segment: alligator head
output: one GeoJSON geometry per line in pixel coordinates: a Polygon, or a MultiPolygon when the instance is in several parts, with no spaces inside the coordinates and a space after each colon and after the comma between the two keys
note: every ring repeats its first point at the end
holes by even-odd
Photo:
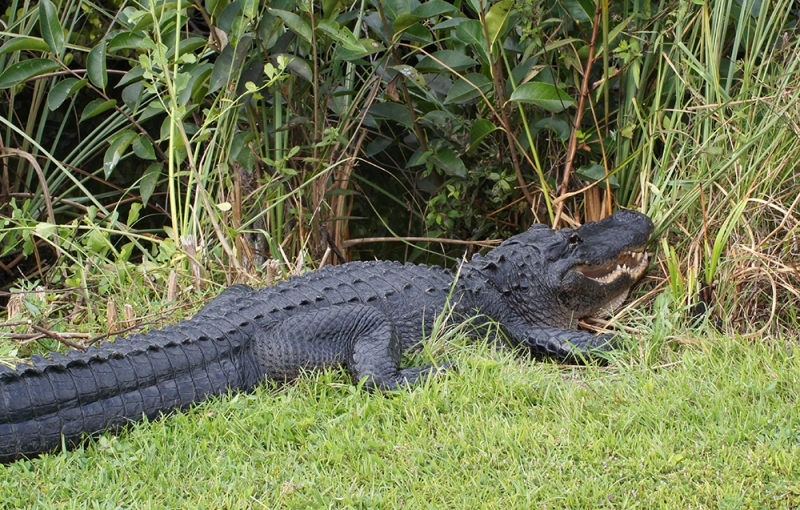
{"type": "Polygon", "coordinates": [[[503,306],[510,308],[515,316],[524,318],[526,323],[561,327],[574,324],[575,320],[619,305],[625,298],[631,286],[642,276],[648,265],[648,257],[644,249],[653,230],[653,224],[647,216],[634,211],[622,210],[598,222],[588,223],[576,229],[567,228],[555,231],[545,225],[535,225],[526,232],[509,239],[483,257],[475,257],[472,265],[488,285],[498,290],[503,296],[503,306]]]}
{"type": "Polygon", "coordinates": [[[593,315],[600,310],[611,310],[620,305],[627,296],[629,289],[644,273],[648,265],[648,255],[644,250],[654,227],[649,218],[637,212],[624,210],[597,222],[587,223],[576,230],[564,229],[557,232],[563,240],[559,247],[565,251],[554,266],[560,275],[560,286],[557,294],[560,303],[574,313],[577,318],[593,315]]]}

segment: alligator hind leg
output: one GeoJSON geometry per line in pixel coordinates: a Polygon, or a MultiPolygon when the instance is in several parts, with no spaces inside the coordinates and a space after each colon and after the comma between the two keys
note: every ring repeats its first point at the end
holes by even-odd
{"type": "Polygon", "coordinates": [[[345,366],[355,382],[366,378],[365,387],[382,391],[396,389],[416,384],[438,370],[432,366],[399,369],[403,343],[397,330],[389,318],[379,309],[361,304],[342,304],[297,314],[262,329],[255,338],[256,357],[267,379],[288,380],[297,377],[301,371],[328,367],[345,366]]]}

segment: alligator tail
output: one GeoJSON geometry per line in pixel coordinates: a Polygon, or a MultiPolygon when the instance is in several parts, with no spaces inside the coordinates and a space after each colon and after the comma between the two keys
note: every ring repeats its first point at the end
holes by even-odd
{"type": "MultiPolygon", "coordinates": [[[[215,306],[214,313],[199,314],[190,320],[142,335],[138,334],[90,348],[85,352],[69,351],[66,356],[52,352],[47,358],[35,355],[32,364],[18,365],[15,371],[0,366],[0,462],[5,463],[58,449],[63,444],[68,448],[79,444],[85,436],[115,430],[144,417],[151,419],[230,390],[249,390],[261,380],[251,345],[255,327],[252,321],[238,313],[243,306],[215,306]]],[[[219,304],[234,305],[229,298],[219,304]]]]}

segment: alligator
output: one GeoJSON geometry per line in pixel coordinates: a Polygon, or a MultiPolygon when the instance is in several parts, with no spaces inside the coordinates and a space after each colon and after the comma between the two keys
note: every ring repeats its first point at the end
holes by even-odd
{"type": "Polygon", "coordinates": [[[5,463],[79,445],[86,437],[117,430],[136,420],[156,418],[229,391],[249,391],[269,378],[280,383],[296,378],[304,371],[329,367],[343,367],[366,388],[381,392],[413,386],[450,365],[400,368],[402,353],[419,348],[441,314],[453,323],[477,317],[476,324],[495,325],[500,339],[533,356],[579,361],[600,358],[617,344],[612,334],[596,335],[577,329],[577,320],[621,303],[649,265],[645,248],[654,227],[648,216],[624,209],[602,220],[573,229],[554,230],[541,223],[460,265],[456,273],[438,267],[390,262],[353,262],[324,268],[257,290],[240,284],[229,287],[190,319],[144,334],[135,334],[85,350],[37,356],[13,369],[0,367],[0,462],[5,463]]]}

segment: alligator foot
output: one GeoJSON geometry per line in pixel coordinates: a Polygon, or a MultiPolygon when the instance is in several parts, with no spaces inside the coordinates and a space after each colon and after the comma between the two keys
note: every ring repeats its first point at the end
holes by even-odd
{"type": "Polygon", "coordinates": [[[619,348],[618,343],[613,334],[605,334],[596,336],[584,331],[572,329],[566,329],[551,327],[533,327],[526,331],[527,335],[523,339],[519,346],[529,349],[534,356],[553,357],[563,361],[584,364],[591,362],[601,362],[605,361],[604,355],[619,348]]]}

